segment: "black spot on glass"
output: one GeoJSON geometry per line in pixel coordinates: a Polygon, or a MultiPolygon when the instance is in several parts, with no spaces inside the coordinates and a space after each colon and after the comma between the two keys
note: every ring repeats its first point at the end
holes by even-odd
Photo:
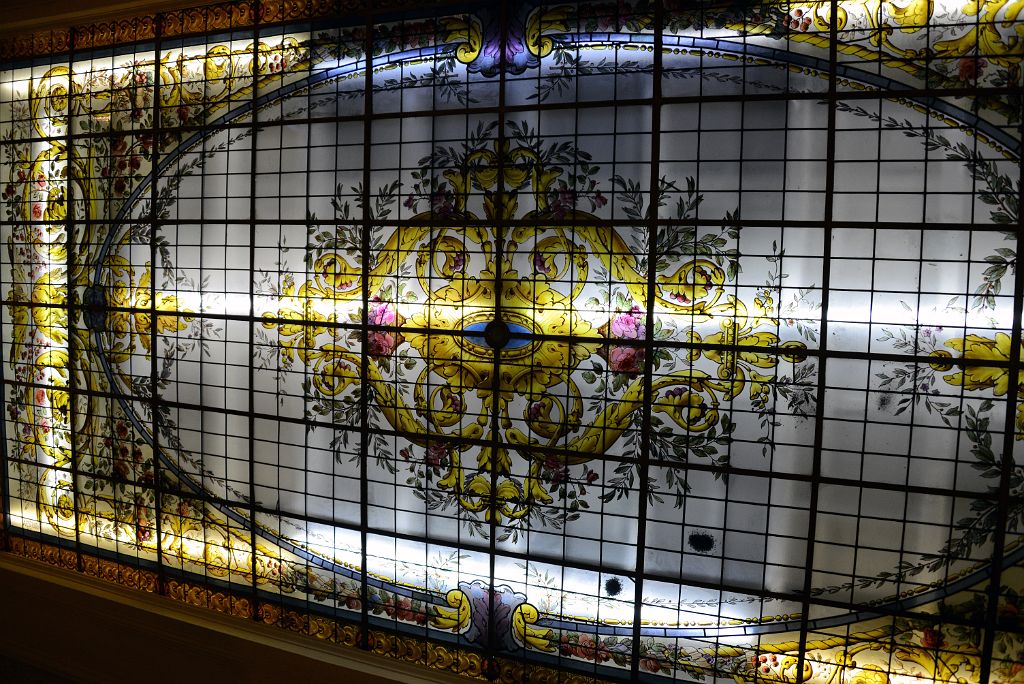
{"type": "Polygon", "coordinates": [[[698,531],[694,531],[689,534],[687,539],[689,547],[694,551],[700,553],[707,553],[711,551],[715,548],[715,541],[714,537],[706,532],[698,531]]]}
{"type": "Polygon", "coordinates": [[[619,578],[613,577],[606,580],[604,584],[605,593],[609,596],[617,596],[622,590],[622,584],[619,578]]]}
{"type": "Polygon", "coordinates": [[[509,327],[502,320],[496,319],[488,323],[484,331],[484,338],[488,346],[494,349],[500,349],[505,347],[508,343],[511,337],[509,327]]]}

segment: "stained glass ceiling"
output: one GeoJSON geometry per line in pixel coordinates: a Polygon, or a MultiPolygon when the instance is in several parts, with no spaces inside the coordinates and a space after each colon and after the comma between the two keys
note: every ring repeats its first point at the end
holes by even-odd
{"type": "Polygon", "coordinates": [[[7,64],[0,76],[0,180],[3,184],[4,521],[9,552],[66,559],[186,600],[465,674],[513,681],[584,673],[603,679],[823,682],[1018,681],[1024,646],[1020,621],[1022,485],[1018,389],[1023,282],[1014,270],[1020,226],[1020,2],[913,3],[477,4],[462,11],[335,15],[182,38],[157,32],[155,42],[7,64]]]}

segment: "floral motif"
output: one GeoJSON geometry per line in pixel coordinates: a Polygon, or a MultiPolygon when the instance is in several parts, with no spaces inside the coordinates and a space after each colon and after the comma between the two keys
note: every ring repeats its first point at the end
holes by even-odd
{"type": "MultiPolygon", "coordinates": [[[[481,124],[460,149],[439,148],[420,165],[437,173],[416,172],[414,186],[401,205],[414,213],[400,229],[381,228],[368,278],[369,310],[350,314],[351,323],[368,323],[369,384],[390,427],[415,437],[400,455],[431,508],[458,507],[481,518],[469,521],[472,533],[488,533],[482,522],[504,526],[503,536],[513,535],[531,519],[556,528],[576,514],[586,487],[600,479],[585,463],[613,448],[632,423],[643,402],[643,377],[652,336],[647,326],[648,304],[695,322],[721,319],[721,332],[707,337],[703,356],[718,368],[717,378],[692,367],[662,375],[655,382],[656,412],[664,413],[687,432],[718,440],[719,405],[747,387],[756,408],[766,406],[770,376],[781,357],[752,348],[782,347],[785,359],[800,362],[801,343],[780,344],[777,335],[760,328],[778,328],[770,295],[757,297],[751,310],[722,287],[737,272],[733,261],[726,270],[713,261],[723,259],[716,243],[708,258],[684,259],[676,255],[661,265],[654,292],[647,292],[642,264],[617,228],[599,227],[599,216],[578,209],[580,202],[597,212],[606,202],[596,178],[601,168],[585,162],[585,171],[567,178],[566,165],[590,158],[583,150],[556,144],[546,148],[526,123],[508,122],[508,141],[494,143],[495,124],[481,124]],[[617,396],[587,413],[576,372],[592,355],[604,363],[617,396]],[[581,302],[584,282],[593,268],[606,269],[620,286],[615,306],[581,302]],[[504,364],[495,376],[495,351],[482,333],[500,311],[502,321],[517,333],[501,351],[504,364]],[[499,251],[495,232],[485,224],[521,217],[537,227],[515,227],[506,234],[499,251]],[[544,512],[555,496],[566,497],[571,487],[574,500],[560,519],[544,512]],[[411,397],[384,380],[417,369],[411,397]],[[487,416],[496,410],[501,417],[500,447],[489,447],[495,426],[487,420],[466,420],[472,415],[487,416]],[[513,419],[507,408],[519,397],[526,403],[521,422],[513,419]],[[532,192],[534,209],[519,215],[520,192],[532,192]],[[396,289],[388,277],[403,270],[411,275],[396,289]],[[515,458],[526,459],[525,476],[513,476],[515,458]],[[570,456],[552,456],[544,447],[564,447],[570,456]],[[473,190],[483,193],[479,208],[473,207],[473,190]],[[570,220],[583,223],[570,229],[562,226],[570,220]],[[484,446],[469,448],[468,440],[484,442],[484,446]],[[441,379],[429,396],[424,388],[441,379]],[[750,352],[720,351],[750,346],[750,352]]],[[[288,280],[278,292],[280,307],[264,314],[264,327],[279,329],[283,365],[300,359],[311,371],[316,412],[346,420],[361,362],[358,352],[332,335],[340,307],[355,305],[363,288],[363,272],[349,261],[359,253],[359,228],[340,197],[335,199],[335,231],[324,231],[313,216],[307,261],[316,277],[300,285],[288,280]]],[[[397,199],[397,185],[383,187],[374,200],[375,218],[388,218],[397,199]]],[[[690,181],[689,213],[700,199],[690,181]]],[[[659,246],[669,256],[682,251],[667,243],[659,246]]],[[[703,350],[701,336],[694,331],[688,337],[703,350]]],[[[662,349],[653,361],[657,368],[667,358],[662,349]]],[[[597,376],[584,374],[584,382],[597,383],[597,376]]],[[[395,466],[382,457],[378,462],[393,471],[395,466]]]]}
{"type": "MultiPolygon", "coordinates": [[[[610,369],[614,372],[635,375],[643,371],[644,359],[644,348],[640,346],[611,343],[602,347],[598,352],[608,363],[610,369]]],[[[611,340],[635,340],[644,341],[646,337],[645,314],[638,306],[634,305],[629,311],[616,314],[608,325],[600,330],[611,340]]]]}
{"type": "MultiPolygon", "coordinates": [[[[388,330],[378,330],[370,329],[367,334],[367,342],[368,346],[367,353],[373,356],[390,356],[405,339],[399,334],[388,330]]],[[[389,327],[399,324],[399,317],[393,305],[383,301],[376,295],[371,301],[367,321],[368,325],[378,327],[389,327]]]]}
{"type": "Polygon", "coordinates": [[[984,58],[976,57],[962,57],[959,61],[958,75],[960,80],[966,82],[973,82],[979,79],[988,63],[984,58]]]}

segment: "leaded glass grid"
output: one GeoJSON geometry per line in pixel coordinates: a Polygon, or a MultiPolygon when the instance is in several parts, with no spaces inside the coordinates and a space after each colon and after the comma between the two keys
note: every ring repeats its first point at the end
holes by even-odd
{"type": "Polygon", "coordinates": [[[6,550],[64,548],[80,570],[99,559],[146,572],[153,589],[256,619],[449,670],[511,681],[585,673],[603,679],[825,682],[1018,681],[1024,656],[1021,622],[1022,409],[1018,404],[1024,283],[1015,270],[1020,232],[1021,26],[1013,3],[831,3],[481,3],[333,15],[289,23],[270,22],[101,50],[81,48],[0,71],[0,181],[3,185],[4,514],[6,550]]]}

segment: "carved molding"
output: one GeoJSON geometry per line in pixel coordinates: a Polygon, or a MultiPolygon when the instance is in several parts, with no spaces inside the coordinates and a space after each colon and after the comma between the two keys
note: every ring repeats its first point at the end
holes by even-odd
{"type": "Polygon", "coordinates": [[[117,602],[322,661],[404,682],[454,682],[489,679],[506,684],[596,684],[609,680],[542,667],[512,658],[485,658],[474,651],[372,628],[363,636],[359,625],[283,607],[273,602],[257,601],[254,620],[252,597],[173,578],[161,579],[156,572],[87,554],[76,554],[73,550],[16,536],[8,536],[9,553],[0,552],[0,570],[9,570],[117,602]],[[212,612],[197,612],[194,607],[205,608],[212,612]],[[277,625],[279,632],[267,629],[277,625]]]}
{"type": "Polygon", "coordinates": [[[27,2],[15,7],[13,17],[8,17],[0,27],[0,62],[156,40],[158,34],[165,38],[241,29],[335,16],[349,16],[433,5],[444,5],[444,1],[377,0],[368,4],[365,0],[235,0],[227,2],[196,4],[196,0],[165,0],[159,1],[131,0],[80,9],[71,2],[59,4],[56,10],[38,14],[27,2]]]}
{"type": "MultiPolygon", "coordinates": [[[[0,586],[0,597],[12,598],[6,592],[21,591],[38,597],[40,583],[53,589],[66,603],[60,607],[71,612],[57,617],[60,625],[83,628],[100,619],[112,646],[118,639],[108,628],[124,629],[124,640],[139,638],[159,641],[157,649],[176,654],[189,654],[187,667],[200,667],[214,659],[223,670],[227,663],[252,659],[273,668],[274,652],[316,665],[317,670],[355,681],[370,680],[378,684],[387,680],[415,684],[458,682],[466,679],[434,670],[426,672],[421,666],[398,658],[382,659],[340,639],[309,639],[288,628],[274,630],[251,619],[237,619],[250,601],[184,583],[167,582],[156,596],[156,581],[149,586],[150,594],[139,592],[134,584],[142,576],[156,575],[111,561],[83,556],[84,572],[67,572],[64,568],[75,553],[29,540],[17,540],[13,553],[0,553],[0,570],[10,582],[0,586]],[[219,649],[236,642],[233,638],[246,641],[244,652],[223,654],[219,649]],[[207,605],[222,615],[193,610],[192,605],[207,605]]],[[[113,672],[97,669],[72,658],[48,664],[77,681],[90,682],[112,681],[113,672]]],[[[30,647],[13,654],[20,660],[42,666],[53,655],[30,646],[52,635],[35,633],[30,628],[24,636],[30,647]]],[[[151,673],[153,682],[172,681],[159,673],[151,673]]],[[[141,658],[143,654],[129,654],[121,661],[141,658]]],[[[11,643],[0,645],[0,651],[10,652],[11,643]]],[[[45,598],[28,599],[43,606],[45,598]]],[[[126,661],[116,666],[127,667],[126,661]]]]}
{"type": "Polygon", "coordinates": [[[134,43],[154,40],[158,33],[165,38],[227,30],[250,28],[257,23],[269,24],[328,16],[336,11],[334,0],[264,0],[260,3],[247,0],[200,5],[166,0],[161,3],[136,1],[104,6],[98,9],[51,14],[37,19],[33,18],[5,22],[0,32],[0,60],[11,60],[134,43]]]}

